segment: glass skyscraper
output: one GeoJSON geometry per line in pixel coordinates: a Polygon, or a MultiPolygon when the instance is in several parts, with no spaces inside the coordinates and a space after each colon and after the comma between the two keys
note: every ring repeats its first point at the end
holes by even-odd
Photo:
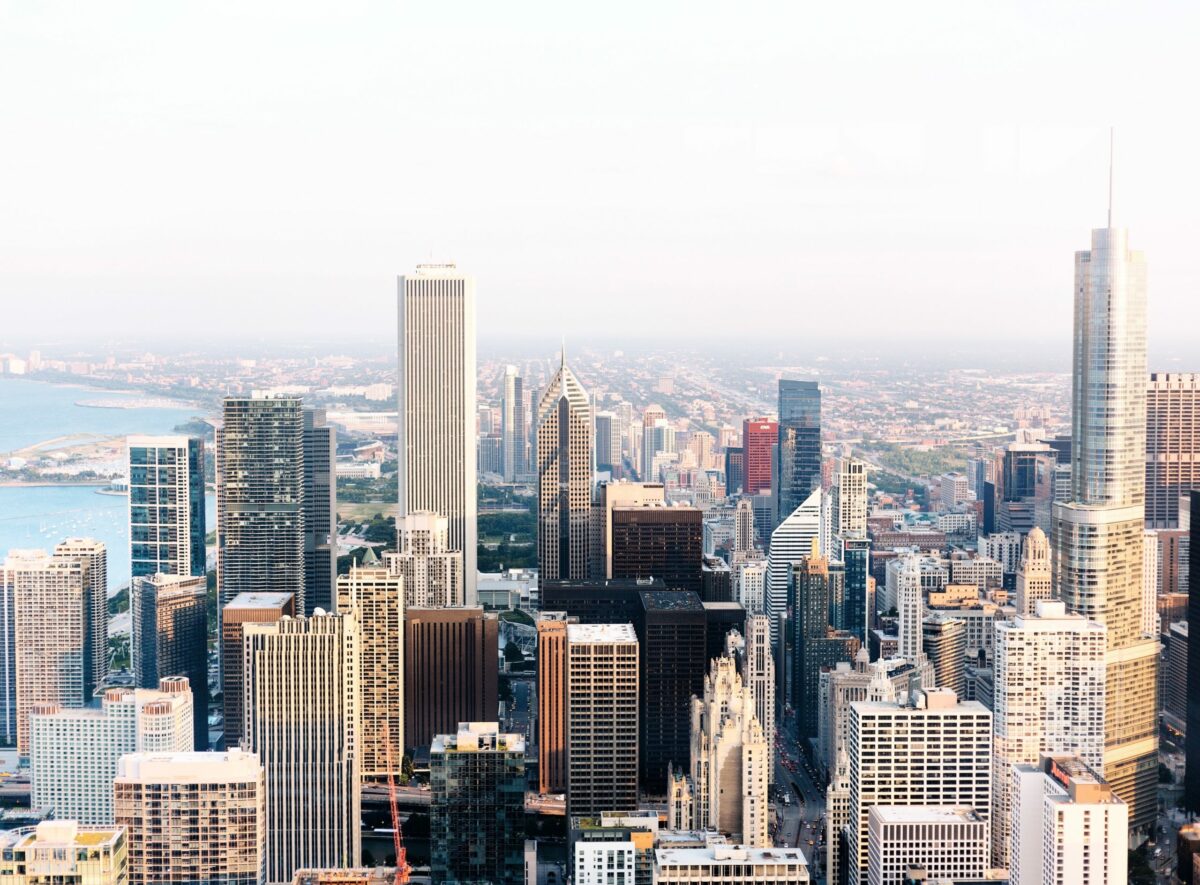
{"type": "Polygon", "coordinates": [[[132,578],[161,574],[183,576],[204,576],[205,570],[204,444],[201,439],[182,436],[130,436],[128,440],[129,486],[129,516],[132,578]]]}
{"type": "Polygon", "coordinates": [[[778,427],[777,482],[778,521],[782,521],[804,502],[821,481],[821,395],[817,382],[780,379],[778,391],[778,427]]]}

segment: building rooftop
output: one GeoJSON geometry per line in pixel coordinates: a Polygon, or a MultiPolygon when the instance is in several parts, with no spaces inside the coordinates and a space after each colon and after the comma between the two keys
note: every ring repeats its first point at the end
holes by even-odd
{"type": "Polygon", "coordinates": [[[706,608],[695,591],[647,590],[639,592],[643,606],[647,611],[687,611],[699,613],[703,613],[706,608]]]}
{"type": "Polygon", "coordinates": [[[807,861],[802,851],[797,848],[755,848],[739,845],[719,844],[706,847],[656,849],[655,854],[655,863],[659,866],[678,866],[695,865],[700,866],[775,863],[807,865],[807,861]]]}
{"type": "Polygon", "coordinates": [[[631,623],[620,624],[568,624],[568,641],[572,643],[637,643],[637,636],[631,623]]]}
{"type": "Polygon", "coordinates": [[[293,594],[285,592],[243,592],[236,595],[230,602],[226,604],[225,609],[271,609],[283,606],[293,594]]]}
{"type": "Polygon", "coordinates": [[[260,781],[263,770],[257,754],[235,749],[220,752],[133,753],[122,756],[118,763],[116,780],[156,783],[218,783],[260,781]]]}
{"type": "Polygon", "coordinates": [[[974,809],[967,807],[943,806],[871,806],[868,813],[886,823],[967,823],[984,822],[974,809]]]}
{"type": "Polygon", "coordinates": [[[455,735],[434,735],[431,745],[430,754],[443,754],[449,752],[508,752],[524,754],[525,748],[525,740],[523,735],[510,733],[501,733],[497,722],[465,722],[460,724],[455,735]]]}
{"type": "Polygon", "coordinates": [[[116,826],[84,827],[73,821],[65,820],[49,820],[39,823],[35,828],[26,828],[0,833],[0,845],[5,849],[30,849],[35,847],[46,848],[50,846],[69,845],[92,847],[114,843],[123,836],[125,827],[116,826]]]}

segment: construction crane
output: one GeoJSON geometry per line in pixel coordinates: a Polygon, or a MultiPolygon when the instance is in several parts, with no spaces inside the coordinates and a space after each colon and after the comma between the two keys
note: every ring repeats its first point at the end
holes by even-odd
{"type": "Polygon", "coordinates": [[[395,770],[392,744],[390,734],[390,728],[384,728],[387,763],[387,779],[389,802],[392,824],[394,848],[396,860],[395,885],[406,885],[409,881],[410,868],[407,862],[406,850],[404,846],[399,812],[397,788],[394,774],[395,770]]]}

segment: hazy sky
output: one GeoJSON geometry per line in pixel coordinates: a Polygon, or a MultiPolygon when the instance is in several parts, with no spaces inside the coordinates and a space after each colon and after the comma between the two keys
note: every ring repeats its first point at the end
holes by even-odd
{"type": "Polygon", "coordinates": [[[1116,216],[1150,260],[1151,339],[1192,333],[1200,321],[1200,169],[1195,87],[1200,81],[1197,4],[901,2],[570,2],[218,3],[12,2],[0,3],[0,340],[95,336],[375,338],[392,335],[396,274],[427,258],[452,259],[478,277],[480,336],[793,337],[798,345],[828,337],[910,335],[917,349],[953,338],[1061,338],[1069,335],[1072,255],[1105,218],[1108,125],[1117,126],[1116,216]]]}

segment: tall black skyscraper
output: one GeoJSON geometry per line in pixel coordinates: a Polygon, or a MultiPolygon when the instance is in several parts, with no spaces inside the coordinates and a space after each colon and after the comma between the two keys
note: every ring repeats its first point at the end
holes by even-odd
{"type": "Polygon", "coordinates": [[[779,400],[777,482],[778,519],[782,520],[804,502],[821,480],[821,395],[817,382],[780,379],[778,392],[779,400]]]}
{"type": "MultiPolygon", "coordinates": [[[[1200,627],[1189,630],[1187,657],[1186,760],[1185,786],[1183,799],[1185,808],[1193,813],[1200,813],[1200,627]]],[[[1200,567],[1189,568],[1188,621],[1190,625],[1200,625],[1200,567]]],[[[1189,526],[1189,549],[1199,549],[1200,539],[1200,491],[1191,491],[1188,496],[1189,526]]]]}
{"type": "Polygon", "coordinates": [[[311,615],[318,606],[328,612],[335,610],[336,554],[336,491],[335,466],[337,445],[335,428],[327,423],[325,409],[303,408],[304,486],[304,515],[305,614],[311,615]]]}

